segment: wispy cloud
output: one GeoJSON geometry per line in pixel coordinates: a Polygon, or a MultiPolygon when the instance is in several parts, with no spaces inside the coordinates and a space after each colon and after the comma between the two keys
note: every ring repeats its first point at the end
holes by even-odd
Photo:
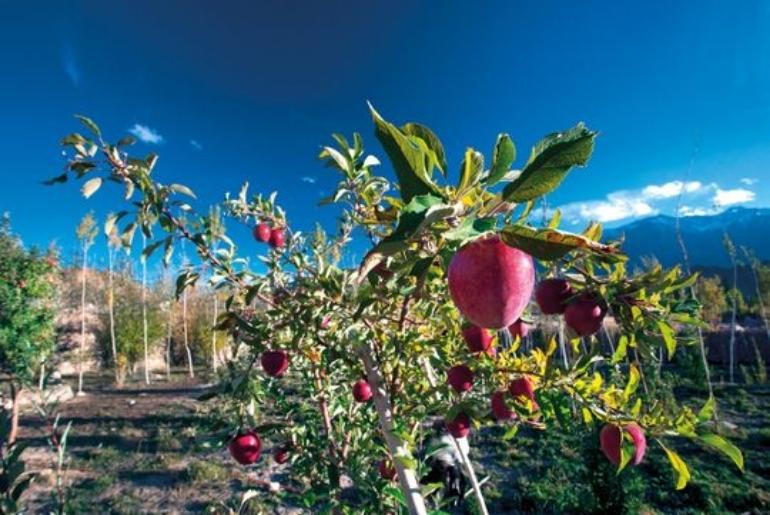
{"type": "Polygon", "coordinates": [[[750,178],[746,177],[747,178],[741,178],[740,181],[743,185],[751,186],[757,183],[759,181],[758,180],[754,178],[750,178]]]}
{"type": "Polygon", "coordinates": [[[311,184],[315,184],[317,181],[317,179],[313,177],[308,176],[304,176],[300,178],[303,182],[311,184]]]}
{"type": "Polygon", "coordinates": [[[202,146],[197,140],[193,139],[192,138],[189,142],[191,146],[197,150],[202,150],[203,147],[202,146]]]}
{"type": "Polygon", "coordinates": [[[161,144],[165,139],[155,130],[145,125],[135,123],[129,130],[129,132],[142,142],[153,144],[161,144]]]}
{"type": "Polygon", "coordinates": [[[71,45],[67,43],[65,43],[62,49],[62,66],[66,75],[67,75],[71,82],[75,87],[79,87],[81,75],[77,63],[74,51],[71,45]]]}
{"type": "Polygon", "coordinates": [[[715,183],[704,184],[699,181],[677,181],[660,184],[652,184],[637,190],[621,190],[608,194],[605,199],[569,203],[559,207],[566,222],[577,224],[591,220],[607,223],[653,215],[667,210],[673,214],[680,197],[683,201],[680,212],[683,216],[691,216],[713,214],[720,212],[728,206],[749,202],[755,200],[755,192],[744,188],[730,189],[722,189],[715,183]]]}

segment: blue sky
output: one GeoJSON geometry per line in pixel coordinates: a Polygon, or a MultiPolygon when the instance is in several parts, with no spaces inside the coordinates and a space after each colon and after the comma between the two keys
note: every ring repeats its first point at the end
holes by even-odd
{"type": "Polygon", "coordinates": [[[420,121],[432,127],[444,141],[452,170],[458,168],[464,147],[471,145],[488,154],[498,132],[509,132],[519,147],[520,165],[532,144],[545,134],[583,121],[601,133],[589,168],[574,171],[548,204],[562,207],[568,224],[583,225],[589,218],[617,224],[660,212],[671,213],[681,188],[687,213],[706,213],[732,205],[770,206],[770,3],[762,1],[600,2],[589,1],[421,2],[367,2],[45,2],[8,4],[0,14],[0,103],[3,115],[0,127],[0,210],[10,211],[15,228],[27,242],[42,245],[56,239],[67,257],[75,250],[74,226],[91,207],[102,217],[120,198],[117,192],[102,192],[86,203],[75,186],[46,188],[39,182],[61,171],[60,136],[78,128],[72,113],[91,115],[114,140],[132,129],[143,140],[136,150],[161,154],[156,172],[162,181],[187,183],[199,194],[202,206],[220,199],[225,191],[236,191],[244,179],[263,192],[277,191],[294,227],[309,230],[317,219],[331,228],[337,211],[315,206],[319,198],[332,190],[337,177],[316,160],[319,146],[329,142],[329,133],[361,131],[370,151],[383,156],[374,138],[365,102],[370,99],[383,115],[395,122],[420,121]]]}

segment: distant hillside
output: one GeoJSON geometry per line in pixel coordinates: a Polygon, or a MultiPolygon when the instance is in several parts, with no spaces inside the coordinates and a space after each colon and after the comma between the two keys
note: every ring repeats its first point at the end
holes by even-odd
{"type": "MultiPolygon", "coordinates": [[[[744,246],[752,250],[761,261],[770,261],[770,208],[742,208],[738,207],[729,209],[718,215],[684,217],[680,219],[681,232],[689,254],[690,265],[695,269],[724,269],[730,267],[730,261],[723,245],[723,236],[726,231],[737,247],[744,246]]],[[[632,263],[639,264],[644,257],[654,257],[665,266],[671,266],[682,262],[682,253],[676,238],[675,218],[667,215],[658,215],[605,231],[605,239],[613,239],[624,238],[623,250],[630,256],[632,263]]]]}

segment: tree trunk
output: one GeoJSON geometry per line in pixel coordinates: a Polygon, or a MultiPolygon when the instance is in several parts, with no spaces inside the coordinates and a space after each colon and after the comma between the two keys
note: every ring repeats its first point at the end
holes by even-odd
{"type": "Polygon", "coordinates": [[[115,328],[114,309],[114,278],[113,251],[112,247],[108,243],[108,265],[109,269],[108,278],[108,304],[110,331],[110,335],[111,349],[116,383],[119,383],[119,376],[120,376],[117,352],[117,348],[115,328]]]}
{"type": "Polygon", "coordinates": [[[218,312],[218,297],[215,290],[214,292],[214,310],[213,323],[212,334],[211,351],[212,369],[215,375],[217,372],[218,367],[217,352],[217,347],[216,342],[217,332],[215,328],[217,324],[218,312]]]}
{"type": "Polygon", "coordinates": [[[85,344],[86,322],[86,273],[88,246],[84,243],[83,250],[81,292],[81,336],[80,343],[77,354],[78,360],[78,388],[77,395],[83,395],[83,352],[85,344]]]}
{"type": "Polygon", "coordinates": [[[375,364],[372,355],[372,350],[369,343],[363,343],[360,348],[360,352],[370,386],[372,387],[374,404],[380,421],[380,425],[388,448],[393,459],[393,465],[397,472],[399,483],[409,511],[410,515],[426,515],[427,511],[417,478],[414,470],[406,467],[397,459],[399,456],[410,455],[406,443],[402,441],[394,431],[393,416],[387,393],[383,384],[384,382],[379,370],[375,364]]]}
{"type": "MultiPolygon", "coordinates": [[[[149,354],[148,331],[147,308],[147,269],[146,258],[142,257],[142,308],[143,330],[144,362],[144,372],[145,382],[148,386],[150,384],[149,365],[149,354]]],[[[146,246],[146,237],[143,233],[143,247],[146,246]]]]}
{"type": "Polygon", "coordinates": [[[169,300],[169,316],[167,324],[167,331],[166,354],[166,374],[167,382],[171,380],[172,339],[173,317],[173,302],[169,300]]]}
{"type": "Polygon", "coordinates": [[[731,324],[729,350],[729,380],[731,384],[734,384],[735,355],[735,340],[736,328],[737,306],[737,267],[734,261],[733,263],[733,278],[732,305],[731,324]]]}
{"type": "Polygon", "coordinates": [[[15,383],[11,380],[10,385],[10,389],[12,404],[10,429],[8,439],[8,444],[14,444],[17,440],[19,424],[19,403],[21,391],[21,387],[17,387],[15,383]]]}
{"type": "Polygon", "coordinates": [[[183,335],[184,345],[186,352],[188,362],[189,376],[194,379],[194,370],[192,354],[188,339],[187,309],[187,289],[183,293],[183,335]]]}

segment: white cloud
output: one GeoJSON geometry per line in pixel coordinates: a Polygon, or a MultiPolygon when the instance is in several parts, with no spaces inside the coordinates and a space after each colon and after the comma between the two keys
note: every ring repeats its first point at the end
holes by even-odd
{"type": "Polygon", "coordinates": [[[741,178],[740,181],[743,184],[749,186],[756,184],[758,181],[757,179],[753,178],[741,178]]]}
{"type": "Polygon", "coordinates": [[[742,188],[723,190],[715,183],[704,184],[699,181],[684,181],[677,180],[662,184],[651,184],[637,190],[620,190],[608,194],[605,199],[569,203],[560,207],[564,220],[574,224],[589,221],[595,221],[607,223],[653,215],[662,212],[674,214],[676,210],[677,198],[681,196],[685,201],[680,210],[681,216],[697,216],[718,214],[728,206],[752,201],[755,197],[755,192],[742,188]]]}
{"type": "Polygon", "coordinates": [[[703,185],[698,181],[683,182],[678,180],[666,183],[662,185],[650,185],[642,189],[642,194],[645,198],[654,199],[663,199],[675,197],[683,193],[692,193],[701,189],[703,185]]]}
{"type": "Polygon", "coordinates": [[[158,132],[151,128],[141,124],[137,123],[129,129],[130,133],[136,137],[141,141],[146,143],[157,144],[162,143],[164,139],[158,132]]]}
{"type": "Polygon", "coordinates": [[[203,147],[202,146],[197,140],[191,139],[189,142],[191,146],[197,150],[202,150],[203,147]]]}
{"type": "Polygon", "coordinates": [[[736,204],[749,202],[754,200],[755,196],[754,192],[746,189],[740,188],[729,190],[722,190],[718,186],[712,199],[715,206],[720,207],[724,207],[736,204]]]}
{"type": "Polygon", "coordinates": [[[311,184],[315,184],[317,181],[317,179],[313,177],[308,176],[304,176],[300,178],[303,182],[311,184]]]}

